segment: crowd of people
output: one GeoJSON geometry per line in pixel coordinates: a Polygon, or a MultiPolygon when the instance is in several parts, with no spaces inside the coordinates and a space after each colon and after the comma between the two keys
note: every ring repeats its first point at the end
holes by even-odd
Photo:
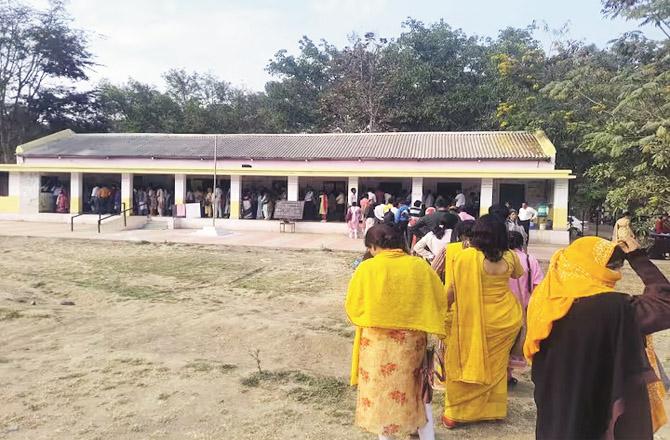
{"type": "MultiPolygon", "coordinates": [[[[272,220],[274,217],[276,202],[288,200],[287,188],[284,186],[274,185],[269,189],[265,187],[258,188],[252,187],[253,188],[243,190],[242,201],[242,211],[241,215],[242,219],[272,220]]],[[[228,192],[224,202],[224,214],[229,215],[230,192],[228,192]]],[[[217,204],[217,197],[214,197],[214,203],[217,204]]]]}
{"type": "Polygon", "coordinates": [[[174,208],[173,194],[165,188],[153,186],[142,187],[133,188],[133,211],[136,215],[159,216],[172,216],[174,208]]]}
{"type": "Polygon", "coordinates": [[[105,184],[95,184],[89,193],[85,193],[89,198],[83,202],[88,205],[88,207],[91,213],[100,214],[106,214],[119,213],[121,210],[121,190],[117,185],[113,184],[109,185],[105,184]]]}
{"type": "Polygon", "coordinates": [[[552,257],[546,276],[536,259],[527,252],[527,232],[505,205],[494,205],[478,220],[458,218],[459,212],[434,201],[438,209],[414,222],[429,229],[410,249],[407,231],[396,221],[377,221],[365,232],[366,255],[355,270],[349,285],[345,306],[349,320],[356,326],[350,382],[358,387],[355,421],[360,428],[386,439],[418,434],[420,439],[434,439],[434,425],[430,403],[433,389],[445,390],[442,424],[450,430],[474,422],[507,418],[507,389],[518,382],[511,372],[530,363],[537,410],[536,436],[540,439],[650,438],[666,420],[662,401],[665,391],[662,368],[655,356],[650,334],[670,327],[670,283],[649,259],[632,236],[614,242],[596,237],[582,237],[552,257]],[[637,296],[617,292],[616,285],[626,260],[646,285],[644,294],[637,296]]]}

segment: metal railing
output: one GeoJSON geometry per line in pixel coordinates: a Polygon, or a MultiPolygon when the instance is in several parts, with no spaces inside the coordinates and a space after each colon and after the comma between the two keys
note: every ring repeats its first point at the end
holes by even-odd
{"type": "Polygon", "coordinates": [[[111,213],[104,217],[102,217],[102,213],[98,213],[99,217],[97,223],[97,229],[98,233],[101,233],[101,222],[104,220],[114,217],[118,215],[123,215],[124,224],[124,228],[127,224],[126,223],[126,205],[123,201],[122,205],[122,209],[121,212],[117,213],[111,213]]]}
{"type": "Polygon", "coordinates": [[[85,215],[85,213],[81,213],[73,216],[71,216],[70,222],[71,232],[75,231],[74,230],[74,219],[81,216],[85,215]]]}

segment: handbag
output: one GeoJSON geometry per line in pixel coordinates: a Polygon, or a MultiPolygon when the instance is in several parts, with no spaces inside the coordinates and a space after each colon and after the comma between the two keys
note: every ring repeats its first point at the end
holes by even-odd
{"type": "Polygon", "coordinates": [[[426,351],[420,372],[422,381],[421,394],[423,402],[427,404],[432,403],[433,394],[433,390],[435,386],[435,378],[437,377],[440,381],[444,382],[446,378],[443,358],[434,350],[436,349],[432,347],[426,349],[426,351]],[[439,366],[439,373],[435,368],[435,363],[437,362],[439,366]]]}

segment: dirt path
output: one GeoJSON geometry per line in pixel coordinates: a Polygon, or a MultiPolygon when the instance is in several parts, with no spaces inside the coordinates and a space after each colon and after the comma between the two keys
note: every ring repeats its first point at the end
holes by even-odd
{"type": "MultiPolygon", "coordinates": [[[[0,439],[369,439],[352,426],[355,393],[346,385],[352,334],[341,307],[355,254],[341,252],[280,250],[196,245],[143,244],[3,237],[0,243],[0,439]],[[75,305],[60,304],[71,300],[75,305]]],[[[475,425],[449,433],[440,430],[439,438],[532,439],[534,418],[531,385],[525,372],[518,387],[510,393],[510,413],[507,422],[475,425]]],[[[667,362],[670,351],[666,334],[656,339],[661,359],[667,362]]],[[[639,283],[631,282],[628,287],[639,290],[639,283]]],[[[434,406],[439,414],[441,397],[434,406]]]]}

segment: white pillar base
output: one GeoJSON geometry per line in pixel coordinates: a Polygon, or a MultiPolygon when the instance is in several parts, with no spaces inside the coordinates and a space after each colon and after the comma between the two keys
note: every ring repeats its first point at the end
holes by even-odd
{"type": "Polygon", "coordinates": [[[480,199],[480,216],[487,214],[489,209],[493,204],[493,179],[487,178],[481,178],[480,199]]]}
{"type": "Polygon", "coordinates": [[[413,205],[415,201],[423,201],[423,177],[412,177],[412,191],[411,189],[412,198],[411,202],[413,205]]]}

